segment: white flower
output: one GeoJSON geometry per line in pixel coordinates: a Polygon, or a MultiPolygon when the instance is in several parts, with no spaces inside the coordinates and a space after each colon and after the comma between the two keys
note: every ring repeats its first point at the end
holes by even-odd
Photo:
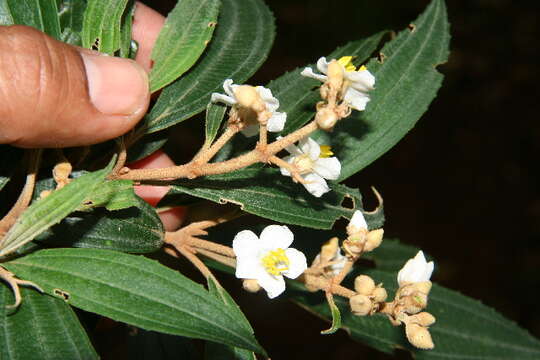
{"type": "Polygon", "coordinates": [[[263,230],[259,238],[252,231],[246,230],[239,232],[235,237],[233,241],[233,249],[236,255],[237,262],[236,273],[236,278],[249,279],[255,279],[263,289],[267,291],[269,298],[274,298],[282,293],[285,289],[285,283],[283,276],[293,279],[302,274],[307,268],[307,263],[305,255],[301,252],[295,249],[289,247],[293,241],[294,236],[287,226],[274,225],[270,225],[263,230]]]}
{"type": "Polygon", "coordinates": [[[401,270],[399,271],[397,279],[400,286],[406,283],[410,283],[421,282],[429,281],[432,273],[434,269],[434,264],[431,260],[428,264],[422,251],[419,251],[415,257],[408,260],[401,270]]]}
{"type": "MultiPolygon", "coordinates": [[[[333,154],[328,146],[321,146],[315,141],[308,137],[298,142],[298,147],[293,145],[286,147],[286,149],[291,155],[284,158],[285,161],[295,166],[306,182],[304,186],[310,193],[316,197],[320,197],[325,193],[331,190],[324,179],[335,180],[339,177],[341,169],[341,165],[339,161],[336,157],[328,157],[333,154]]],[[[291,176],[291,174],[286,168],[280,168],[282,174],[286,176],[291,176]]]]}
{"type": "MultiPolygon", "coordinates": [[[[351,108],[361,111],[365,109],[367,103],[370,100],[368,92],[374,89],[375,77],[369,72],[365,66],[362,66],[357,70],[355,66],[351,63],[352,57],[350,56],[340,57],[338,61],[343,67],[345,80],[348,80],[348,86],[343,98],[349,104],[351,108]]],[[[325,75],[315,74],[311,68],[307,67],[300,74],[307,77],[313,78],[322,82],[326,82],[328,78],[326,75],[328,71],[328,63],[325,57],[321,57],[317,62],[317,69],[325,75]]]]}
{"type": "MultiPolygon", "coordinates": [[[[267,130],[271,132],[278,132],[282,131],[286,120],[286,113],[276,111],[279,106],[279,100],[273,96],[270,89],[260,86],[254,87],[266,106],[266,111],[273,113],[267,123],[267,130]]],[[[234,85],[232,79],[226,79],[223,84],[224,91],[227,95],[216,93],[212,93],[211,102],[220,102],[230,106],[234,106],[239,103],[234,91],[242,85],[234,85]]],[[[254,112],[252,118],[248,119],[242,119],[249,124],[241,131],[245,136],[250,137],[256,135],[260,129],[254,112]]]]}

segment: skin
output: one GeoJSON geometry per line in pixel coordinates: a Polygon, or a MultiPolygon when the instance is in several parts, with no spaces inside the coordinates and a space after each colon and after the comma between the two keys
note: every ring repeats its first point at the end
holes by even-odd
{"type": "MultiPolygon", "coordinates": [[[[139,44],[139,50],[135,61],[106,57],[89,50],[83,49],[60,42],[32,28],[18,25],[0,27],[0,143],[26,148],[56,148],[96,144],[120,136],[134,127],[147,111],[150,98],[147,73],[151,68],[151,51],[165,20],[163,16],[145,5],[137,3],[133,26],[133,37],[139,44]],[[107,62],[108,70],[105,76],[93,76],[92,68],[87,59],[93,64],[107,62]],[[100,102],[94,101],[96,93],[101,96],[100,102]],[[112,77],[117,77],[118,81],[108,81],[112,77]]],[[[171,159],[161,151],[129,166],[135,168],[152,168],[174,165],[171,159]]],[[[135,191],[152,205],[157,204],[167,191],[167,187],[136,187],[135,191]]],[[[175,209],[159,214],[167,230],[174,230],[180,225],[183,217],[183,209],[175,209]]]]}

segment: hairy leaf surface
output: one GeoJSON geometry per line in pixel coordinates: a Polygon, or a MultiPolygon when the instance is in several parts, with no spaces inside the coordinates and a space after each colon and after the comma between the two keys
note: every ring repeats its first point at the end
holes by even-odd
{"type": "Polygon", "coordinates": [[[151,57],[154,62],[150,75],[150,91],[155,92],[178,78],[192,66],[202,53],[210,41],[215,28],[220,6],[220,0],[183,0],[178,2],[174,9],[170,12],[153,48],[151,57]]]}
{"type": "Polygon", "coordinates": [[[19,277],[33,281],[43,288],[46,293],[64,298],[70,305],[149,330],[209,340],[248,349],[264,355],[264,351],[256,341],[245,319],[230,311],[226,305],[203,288],[179,273],[145,257],[106,250],[86,249],[52,249],[39,251],[25,257],[16,259],[3,265],[19,277]]]}
{"type": "Polygon", "coordinates": [[[14,300],[11,289],[0,283],[0,359],[36,359],[36,355],[42,360],[58,360],[62,359],[83,360],[100,359],[94,350],[86,333],[70,306],[63,301],[26,288],[21,289],[23,301],[19,308],[15,311],[5,307],[13,304],[14,300]]]}
{"type": "Polygon", "coordinates": [[[148,126],[147,133],[159,131],[183,121],[200,112],[207,106],[212,92],[221,92],[224,79],[231,78],[237,83],[241,83],[248,79],[262,64],[269,52],[274,38],[275,31],[273,17],[267,6],[260,0],[222,0],[222,6],[218,20],[218,24],[211,42],[205,52],[193,68],[181,78],[177,80],[163,90],[157,102],[146,119],[148,126]]]}

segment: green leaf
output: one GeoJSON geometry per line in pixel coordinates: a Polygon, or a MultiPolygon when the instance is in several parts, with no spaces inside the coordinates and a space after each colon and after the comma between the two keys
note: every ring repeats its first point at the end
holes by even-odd
{"type": "Polygon", "coordinates": [[[331,184],[333,190],[320,198],[316,198],[307,192],[302,185],[293,183],[291,179],[280,174],[279,170],[272,168],[251,167],[226,174],[188,180],[182,179],[175,181],[163,204],[174,204],[174,196],[183,193],[220,203],[231,203],[240,205],[241,209],[252,214],[279,222],[321,229],[330,229],[336,220],[342,217],[351,217],[355,208],[361,208],[361,197],[359,192],[338,184],[331,184]],[[341,205],[345,197],[351,198],[353,202],[353,208],[347,208],[341,205]]]}
{"type": "Polygon", "coordinates": [[[128,0],[88,0],[87,8],[84,13],[82,35],[82,46],[86,48],[93,49],[111,55],[112,55],[121,48],[121,35],[122,17],[126,8],[128,0]]]}
{"type": "Polygon", "coordinates": [[[60,40],[70,44],[80,46],[82,45],[81,36],[83,25],[83,17],[86,6],[86,2],[84,1],[62,0],[59,4],[58,9],[61,31],[60,40]]]}
{"type": "Polygon", "coordinates": [[[154,208],[142,200],[137,198],[136,207],[112,212],[102,209],[96,209],[90,213],[67,217],[59,224],[54,226],[34,239],[41,244],[65,247],[72,247],[106,249],[134,253],[146,253],[158,251],[163,246],[164,232],[163,226],[154,208]]]}
{"type": "Polygon", "coordinates": [[[60,32],[60,25],[56,0],[0,0],[0,25],[10,25],[17,24],[30,26],[42,31],[51,36],[57,39],[61,39],[60,32]]]}
{"type": "Polygon", "coordinates": [[[134,59],[136,54],[132,54],[132,27],[135,10],[136,5],[134,0],[129,0],[123,15],[121,22],[120,47],[119,56],[121,57],[134,59]]]}
{"type": "Polygon", "coordinates": [[[334,297],[329,297],[328,299],[327,297],[328,304],[331,314],[332,320],[332,324],[330,328],[326,330],[321,331],[321,334],[326,335],[335,333],[341,326],[341,316],[339,308],[337,307],[333,298],[334,297]]]}
{"type": "Polygon", "coordinates": [[[227,109],[225,105],[209,103],[206,112],[205,143],[209,146],[212,144],[219,130],[227,109]]]}
{"type": "Polygon", "coordinates": [[[224,345],[211,342],[207,342],[205,346],[205,351],[204,360],[256,360],[255,354],[251,351],[247,350],[224,345]]]}
{"type": "Polygon", "coordinates": [[[36,359],[36,355],[43,360],[74,359],[89,360],[99,358],[92,346],[85,331],[70,307],[62,301],[45,295],[41,295],[37,291],[21,288],[21,292],[23,300],[19,308],[15,311],[7,309],[6,306],[13,304],[14,300],[11,289],[0,283],[0,359],[36,359]]]}
{"type": "MultiPolygon", "coordinates": [[[[315,106],[318,101],[321,101],[318,88],[321,84],[319,81],[299,75],[305,67],[303,67],[287,73],[269,83],[268,86],[272,91],[273,95],[279,99],[280,103],[279,111],[287,112],[287,120],[282,134],[287,134],[299,128],[309,121],[315,114],[315,106]]],[[[363,63],[368,59],[376,49],[386,32],[382,31],[367,38],[349,43],[335,50],[326,58],[330,59],[338,59],[343,56],[355,56],[355,63],[363,63]]],[[[310,64],[306,66],[316,69],[315,64],[310,64]]]]}
{"type": "Polygon", "coordinates": [[[9,253],[22,245],[31,241],[38,235],[53,225],[59,222],[69,214],[80,206],[83,202],[94,190],[97,185],[101,184],[111,169],[115,159],[113,159],[107,168],[94,172],[86,174],[74,180],[61,189],[55,191],[45,198],[35,201],[31,205],[20,217],[10,230],[5,236],[0,245],[0,257],[9,253]]]}
{"type": "Polygon", "coordinates": [[[270,51],[275,32],[272,14],[262,0],[222,0],[222,6],[218,20],[218,25],[208,48],[193,68],[182,77],[163,90],[156,104],[146,119],[148,126],[147,133],[159,131],[183,121],[200,112],[204,109],[210,100],[211,92],[221,92],[224,79],[231,78],[237,83],[243,83],[260,67],[270,51]]]}
{"type": "Polygon", "coordinates": [[[93,192],[87,197],[82,205],[76,210],[84,211],[92,208],[104,206],[106,209],[111,211],[123,209],[130,207],[139,205],[140,201],[134,192],[133,186],[133,182],[129,180],[115,180],[113,181],[105,181],[99,186],[95,187],[93,192]]]}
{"type": "Polygon", "coordinates": [[[2,264],[19,277],[35,282],[48,294],[60,296],[73,306],[148,330],[209,340],[248,349],[263,354],[264,352],[242,319],[229,312],[229,308],[220,300],[211,295],[200,285],[193,282],[177,272],[167,268],[157,262],[144,257],[106,250],[84,249],[53,249],[38,251],[33,254],[2,264]]]}
{"type": "Polygon", "coordinates": [[[154,62],[150,76],[150,91],[154,92],[169,84],[178,78],[191,67],[203,52],[210,41],[215,28],[221,3],[219,0],[183,0],[178,2],[174,9],[170,12],[153,48],[151,57],[154,62]]]}
{"type": "Polygon", "coordinates": [[[443,75],[435,68],[447,60],[450,35],[445,4],[443,0],[434,0],[417,20],[413,22],[412,27],[399,33],[396,38],[386,44],[380,52],[383,59],[382,63],[373,58],[366,66],[376,77],[375,90],[370,93],[371,99],[364,112],[353,112],[352,116],[339,122],[331,136],[334,149],[342,164],[340,180],[345,179],[367,166],[394,146],[415,124],[426,110],[441,86],[443,75]]]}

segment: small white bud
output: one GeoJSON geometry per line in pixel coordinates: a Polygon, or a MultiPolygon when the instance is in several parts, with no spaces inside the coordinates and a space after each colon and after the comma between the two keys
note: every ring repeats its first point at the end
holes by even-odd
{"type": "Polygon", "coordinates": [[[375,288],[375,284],[372,278],[366,275],[360,275],[355,278],[354,287],[355,291],[360,294],[368,296],[372,294],[372,293],[375,288]]]}
{"type": "Polygon", "coordinates": [[[352,313],[355,315],[359,316],[363,316],[368,315],[371,311],[373,307],[373,303],[372,302],[366,295],[359,294],[350,298],[349,301],[352,313]]]}
{"type": "Polygon", "coordinates": [[[368,233],[366,237],[366,243],[364,247],[364,251],[368,252],[373,250],[378,247],[379,247],[382,242],[383,238],[384,231],[382,228],[380,229],[373,230],[368,233]]]}
{"type": "Polygon", "coordinates": [[[244,279],[242,283],[244,290],[249,291],[247,292],[255,293],[261,290],[261,287],[257,281],[258,280],[252,279],[244,279]]]}
{"type": "Polygon", "coordinates": [[[387,299],[387,292],[384,288],[380,287],[376,287],[378,288],[375,288],[371,295],[372,295],[373,299],[373,301],[378,303],[383,302],[387,299]]]}
{"type": "Polygon", "coordinates": [[[405,325],[406,327],[406,334],[407,338],[411,344],[418,348],[423,349],[434,349],[434,344],[432,340],[431,336],[428,330],[424,327],[417,324],[409,323],[405,325]]]}

